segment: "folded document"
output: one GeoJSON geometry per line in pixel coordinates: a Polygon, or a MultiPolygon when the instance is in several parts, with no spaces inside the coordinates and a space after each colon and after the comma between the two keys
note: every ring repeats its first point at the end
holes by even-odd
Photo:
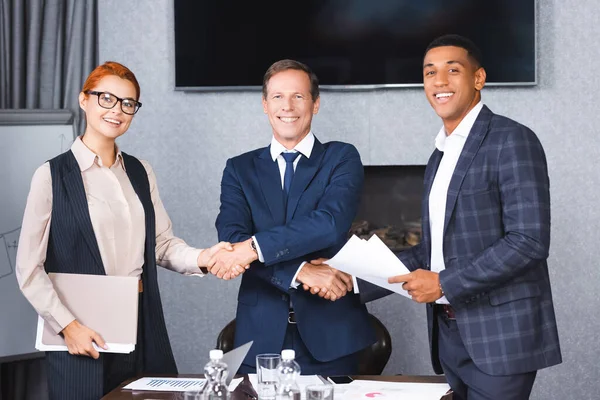
{"type": "Polygon", "coordinates": [[[326,263],[332,267],[381,287],[400,294],[409,298],[408,292],[402,289],[402,284],[388,284],[388,278],[393,276],[411,273],[402,262],[381,240],[378,236],[373,235],[368,241],[353,235],[337,254],[326,263]]]}
{"type": "MultiPolygon", "coordinates": [[[[48,274],[61,301],[70,311],[80,323],[99,333],[103,337],[108,347],[107,351],[96,346],[97,351],[116,353],[129,353],[134,350],[137,338],[138,306],[138,278],[134,277],[76,274],[50,273],[48,274]]],[[[67,351],[67,347],[62,336],[55,333],[46,321],[39,316],[35,348],[41,351],[67,351]]]]}

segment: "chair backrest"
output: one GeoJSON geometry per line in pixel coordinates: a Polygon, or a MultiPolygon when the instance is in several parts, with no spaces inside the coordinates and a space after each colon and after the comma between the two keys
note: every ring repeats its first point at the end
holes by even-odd
{"type": "MultiPolygon", "coordinates": [[[[380,375],[384,369],[391,355],[392,349],[392,344],[391,337],[387,329],[379,319],[370,314],[370,320],[376,333],[377,340],[375,343],[359,352],[359,375],[380,375]]],[[[227,324],[218,335],[216,347],[226,353],[234,348],[234,340],[236,324],[235,319],[227,324]]]]}
{"type": "Polygon", "coordinates": [[[221,331],[218,336],[217,340],[216,349],[219,349],[226,353],[234,349],[234,341],[236,325],[236,320],[234,319],[228,323],[221,331]]]}
{"type": "Polygon", "coordinates": [[[359,352],[359,375],[380,375],[383,371],[391,355],[392,349],[392,341],[389,332],[383,323],[377,318],[371,314],[369,316],[373,327],[375,331],[377,340],[375,343],[359,352]]]}

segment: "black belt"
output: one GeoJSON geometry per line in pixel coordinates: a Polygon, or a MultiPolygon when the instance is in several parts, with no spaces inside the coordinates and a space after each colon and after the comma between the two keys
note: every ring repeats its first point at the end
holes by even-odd
{"type": "Polygon", "coordinates": [[[288,323],[291,324],[296,324],[296,318],[295,313],[293,309],[289,309],[288,316],[288,323]]]}
{"type": "Polygon", "coordinates": [[[449,320],[456,320],[456,316],[454,308],[450,305],[446,304],[434,304],[437,309],[441,314],[442,315],[449,320]]]}

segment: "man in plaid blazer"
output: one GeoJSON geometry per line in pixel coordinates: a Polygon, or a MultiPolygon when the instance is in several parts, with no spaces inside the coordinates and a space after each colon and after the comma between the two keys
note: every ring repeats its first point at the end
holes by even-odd
{"type": "Polygon", "coordinates": [[[432,361],[435,373],[444,373],[457,399],[528,399],[538,370],[562,362],[547,265],[550,240],[550,200],[546,158],[539,140],[530,129],[512,120],[495,114],[482,104],[480,92],[487,80],[479,51],[471,41],[458,35],[446,35],[435,40],[429,45],[424,58],[424,89],[429,102],[444,123],[436,141],[436,148],[429,160],[425,173],[423,207],[423,238],[421,243],[399,256],[412,273],[390,278],[390,283],[402,283],[415,302],[426,303],[432,361]]]}

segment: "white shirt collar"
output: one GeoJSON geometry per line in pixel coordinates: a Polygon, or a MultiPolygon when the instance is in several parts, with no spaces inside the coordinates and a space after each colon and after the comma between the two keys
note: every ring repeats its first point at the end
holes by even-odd
{"type": "Polygon", "coordinates": [[[287,149],[273,137],[271,142],[270,149],[270,154],[274,162],[282,152],[299,152],[307,158],[310,158],[314,144],[315,138],[311,131],[294,147],[295,148],[291,151],[287,149]]]}
{"type": "MultiPolygon", "coordinates": [[[[98,155],[97,155],[84,144],[82,140],[82,136],[78,136],[74,141],[71,146],[71,150],[76,160],[81,171],[84,171],[92,167],[93,164],[96,163],[100,166],[103,166],[102,161],[98,155]]],[[[125,166],[123,160],[121,152],[115,142],[116,158],[115,163],[118,163],[125,171],[125,166]]],[[[110,168],[112,166],[106,166],[110,168]]]]}
{"type": "Polygon", "coordinates": [[[449,137],[446,135],[446,131],[443,125],[435,139],[435,145],[438,150],[443,152],[445,147],[446,138],[451,137],[459,136],[465,140],[466,140],[479,114],[483,107],[483,104],[480,100],[469,112],[462,120],[449,137]]]}

